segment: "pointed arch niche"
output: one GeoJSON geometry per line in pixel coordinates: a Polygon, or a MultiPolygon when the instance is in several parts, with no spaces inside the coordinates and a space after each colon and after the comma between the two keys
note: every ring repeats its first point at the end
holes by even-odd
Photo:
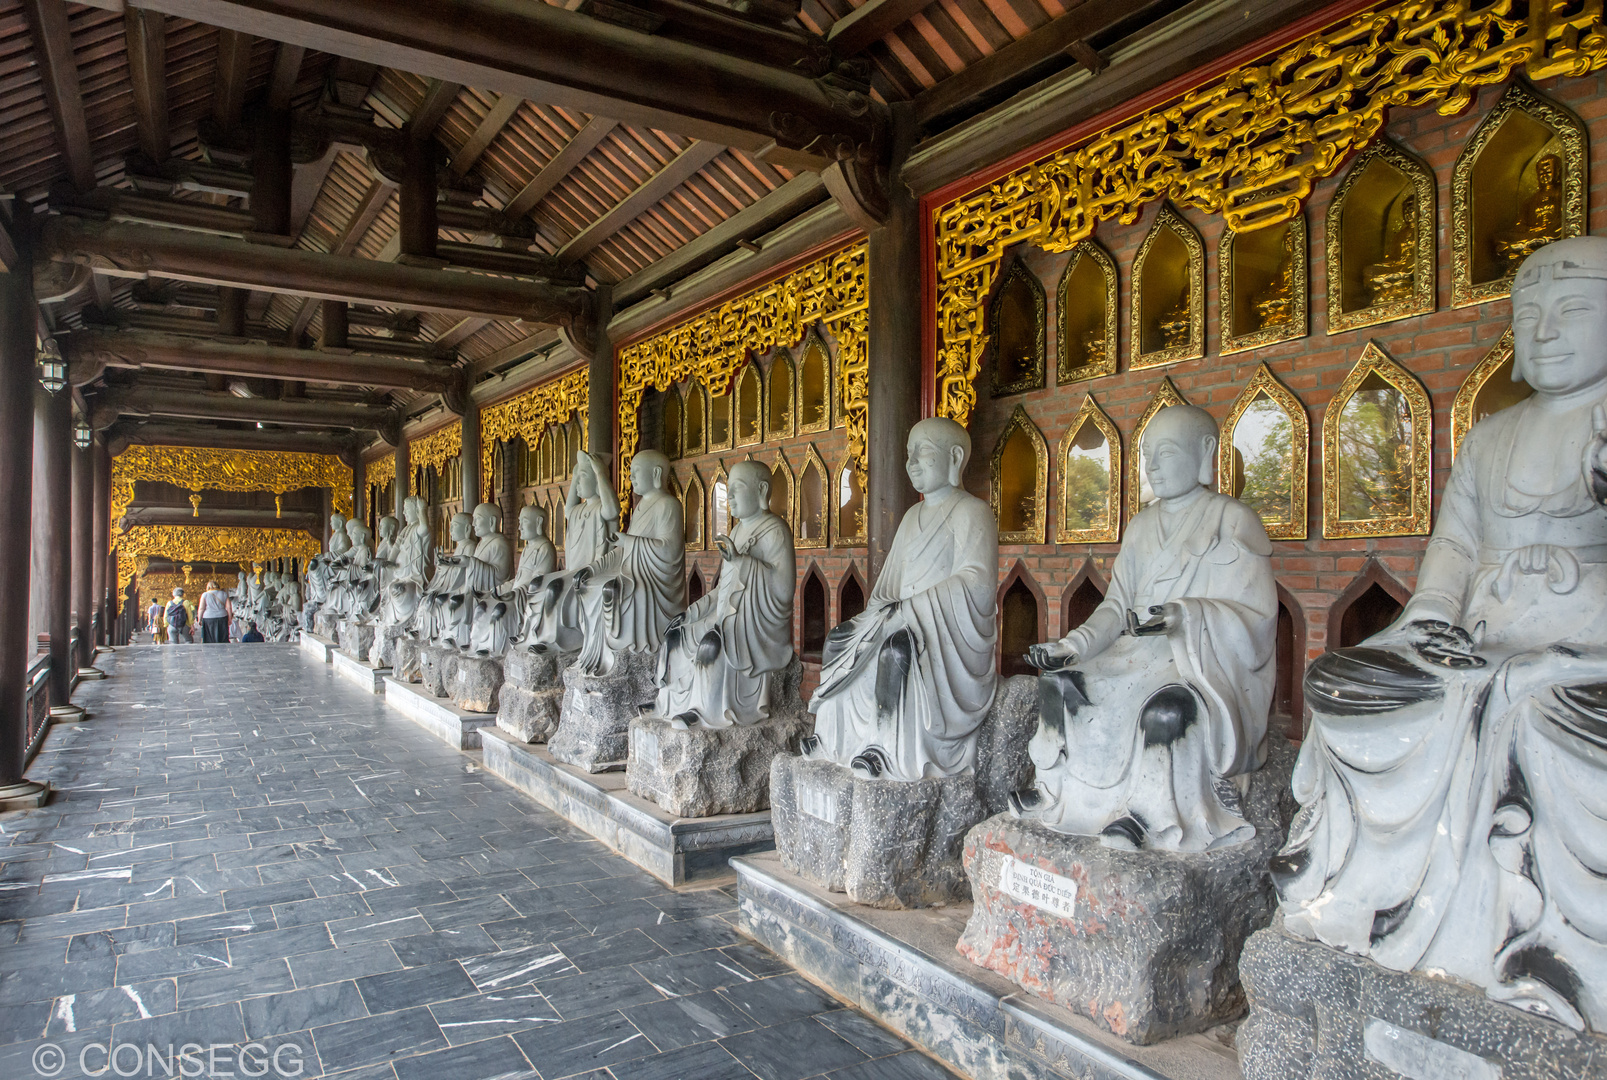
{"type": "Polygon", "coordinates": [[[1307,336],[1308,257],[1305,213],[1299,212],[1283,223],[1244,233],[1224,228],[1218,248],[1220,351],[1223,356],[1307,336]]]}
{"type": "Polygon", "coordinates": [[[817,564],[811,562],[804,576],[800,591],[800,601],[801,659],[806,662],[821,663],[828,626],[827,593],[824,579],[817,564]]]}
{"type": "Polygon", "coordinates": [[[703,551],[707,545],[705,522],[706,514],[706,495],[704,486],[695,468],[689,472],[683,491],[683,508],[686,551],[703,551]]]}
{"type": "Polygon", "coordinates": [[[1057,384],[1061,385],[1116,374],[1118,360],[1118,275],[1114,260],[1098,241],[1088,239],[1074,246],[1057,288],[1057,384]]]}
{"type": "Polygon", "coordinates": [[[998,589],[999,631],[999,674],[1003,677],[1018,675],[1036,675],[1038,670],[1025,659],[1031,645],[1044,641],[1047,635],[1045,624],[1047,605],[1042,592],[1019,558],[998,589]]]}
{"type": "Polygon", "coordinates": [[[991,501],[999,526],[999,543],[1041,544],[1045,542],[1045,514],[1047,495],[1047,447],[1043,436],[1021,405],[1017,405],[995,444],[990,467],[990,485],[991,501]]]}
{"type": "Polygon", "coordinates": [[[1328,288],[1328,333],[1335,334],[1434,311],[1435,301],[1437,195],[1434,175],[1426,164],[1387,138],[1380,138],[1355,158],[1336,190],[1327,212],[1325,257],[1328,288]]]}
{"type": "Polygon", "coordinates": [[[1309,425],[1304,407],[1296,396],[1263,363],[1235,401],[1220,431],[1217,490],[1242,500],[1261,517],[1270,538],[1277,539],[1303,539],[1307,538],[1309,425]]]}
{"type": "Polygon", "coordinates": [[[1060,444],[1057,458],[1059,490],[1056,542],[1062,544],[1115,542],[1119,538],[1122,450],[1118,430],[1088,393],[1078,412],[1074,415],[1060,444]]]}
{"type": "Polygon", "coordinates": [[[828,542],[830,499],[829,473],[815,446],[811,443],[807,448],[798,476],[796,497],[795,546],[801,548],[824,548],[828,542]]]}
{"type": "Polygon", "coordinates": [[[867,535],[864,480],[853,459],[850,455],[844,461],[839,471],[834,493],[833,534],[835,544],[842,546],[857,546],[865,544],[867,535]]]}
{"type": "Polygon", "coordinates": [[[729,504],[727,474],[722,462],[718,467],[709,485],[711,510],[709,522],[710,539],[724,535],[729,535],[732,523],[729,504]]]}
{"type": "Polygon", "coordinates": [[[786,460],[784,452],[778,449],[770,465],[770,484],[769,509],[790,526],[793,526],[793,509],[796,504],[793,473],[786,460]]]}
{"type": "Polygon", "coordinates": [[[681,393],[677,386],[672,385],[664,391],[662,399],[662,439],[666,455],[671,460],[678,460],[682,455],[683,440],[682,435],[683,410],[681,393]]]}
{"type": "Polygon", "coordinates": [[[767,437],[778,438],[791,438],[795,432],[795,404],[796,378],[795,368],[787,349],[779,348],[774,351],[767,379],[765,432],[767,437]]]}
{"type": "Polygon", "coordinates": [[[1588,161],[1584,125],[1573,111],[1534,92],[1521,82],[1513,82],[1473,134],[1454,164],[1451,186],[1452,240],[1452,304],[1461,307],[1509,296],[1513,274],[1525,257],[1547,242],[1584,233],[1588,161]]]}
{"type": "Polygon", "coordinates": [[[750,358],[740,369],[734,384],[734,413],[736,432],[736,446],[753,445],[762,441],[764,436],[764,409],[763,382],[757,361],[750,358]]]}
{"type": "Polygon", "coordinates": [[[1153,397],[1136,424],[1130,440],[1126,466],[1127,506],[1126,516],[1129,521],[1154,498],[1143,470],[1142,437],[1149,422],[1161,409],[1170,405],[1186,403],[1186,399],[1182,396],[1169,378],[1164,376],[1153,397]]]}
{"type": "Polygon", "coordinates": [[[831,354],[818,329],[811,329],[804,340],[798,359],[797,434],[809,434],[828,431],[832,424],[833,383],[831,354]]]}
{"type": "Polygon", "coordinates": [[[1329,629],[1328,650],[1355,647],[1387,627],[1398,618],[1410,596],[1410,591],[1396,581],[1374,558],[1370,558],[1329,610],[1327,623],[1329,629]]]}
{"type": "Polygon", "coordinates": [[[1323,476],[1324,536],[1328,539],[1425,534],[1429,531],[1432,434],[1432,412],[1428,394],[1417,378],[1393,361],[1376,342],[1369,342],[1357,363],[1326,408],[1323,423],[1323,476]]]}
{"type": "Polygon", "coordinates": [[[683,407],[684,455],[688,457],[699,456],[706,452],[707,446],[706,420],[708,412],[708,395],[702,386],[694,379],[687,384],[683,407]]]}
{"type": "Polygon", "coordinates": [[[1086,558],[1078,572],[1064,590],[1062,595],[1060,633],[1061,637],[1080,626],[1090,617],[1102,601],[1108,590],[1108,583],[1095,566],[1091,558],[1086,558]]]}
{"type": "Polygon", "coordinates": [[[1530,396],[1532,389],[1525,381],[1514,381],[1514,352],[1512,332],[1510,326],[1467,376],[1456,394],[1451,412],[1453,460],[1469,430],[1479,421],[1530,396]]]}
{"type": "Polygon", "coordinates": [[[724,387],[724,393],[715,393],[712,386],[708,395],[707,430],[708,445],[710,452],[732,448],[733,422],[733,404],[735,396],[734,385],[724,387]]]}
{"type": "Polygon", "coordinates": [[[1019,256],[1012,259],[1000,282],[989,309],[989,330],[991,341],[991,392],[996,397],[1043,388],[1045,384],[1046,300],[1043,286],[1019,256]]]}
{"type": "Polygon", "coordinates": [[[1149,368],[1205,356],[1204,291],[1205,254],[1199,232],[1168,203],[1163,203],[1134,260],[1129,335],[1130,369],[1149,368]]]}
{"type": "Polygon", "coordinates": [[[838,624],[846,622],[863,612],[866,605],[867,590],[856,566],[851,565],[845,573],[838,587],[838,609],[837,620],[838,624]]]}
{"type": "Polygon", "coordinates": [[[688,605],[694,604],[703,597],[706,591],[705,584],[700,569],[694,566],[689,574],[687,588],[688,605]]]}

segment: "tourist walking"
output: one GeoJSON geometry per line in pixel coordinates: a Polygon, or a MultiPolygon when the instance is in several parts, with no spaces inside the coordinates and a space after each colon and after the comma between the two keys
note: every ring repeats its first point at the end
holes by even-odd
{"type": "Polygon", "coordinates": [[[233,615],[232,604],[227,593],[220,589],[216,581],[208,581],[206,589],[200,599],[197,612],[202,632],[202,643],[227,643],[229,639],[229,624],[233,615]]]}
{"type": "Polygon", "coordinates": [[[152,644],[162,644],[165,639],[163,619],[163,606],[154,596],[146,613],[147,628],[150,634],[150,640],[152,644]]]}
{"type": "Polygon", "coordinates": [[[184,598],[183,588],[174,588],[171,599],[164,612],[169,641],[174,644],[185,643],[194,643],[192,613],[184,598]]]}

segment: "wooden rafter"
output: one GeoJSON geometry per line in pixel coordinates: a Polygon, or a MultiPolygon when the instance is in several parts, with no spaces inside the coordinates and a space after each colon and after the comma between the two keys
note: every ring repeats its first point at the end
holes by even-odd
{"type": "Polygon", "coordinates": [[[406,123],[408,130],[414,139],[423,139],[431,136],[463,88],[459,84],[431,78],[421,103],[406,123]]]}
{"type": "Polygon", "coordinates": [[[617,127],[616,121],[594,116],[579,132],[544,165],[526,186],[517,193],[505,210],[510,217],[522,217],[530,211],[617,127]]]}
{"type": "Polygon", "coordinates": [[[839,56],[853,56],[881,39],[930,5],[933,0],[869,0],[831,25],[826,35],[828,43],[839,56]]]}
{"type": "Polygon", "coordinates": [[[464,145],[451,160],[450,167],[459,176],[466,175],[512,118],[523,102],[517,95],[505,94],[499,97],[464,145]]]}
{"type": "Polygon", "coordinates": [[[561,260],[576,261],[585,257],[673,191],[724,151],[724,147],[704,142],[693,142],[668,163],[601,216],[587,225],[556,253],[561,260]]]}
{"type": "Polygon", "coordinates": [[[248,79],[253,40],[251,35],[237,30],[220,29],[218,43],[217,80],[213,103],[213,119],[226,130],[236,127],[240,121],[248,79]]]}
{"type": "Polygon", "coordinates": [[[81,189],[93,188],[96,178],[77,65],[73,49],[66,5],[58,0],[23,0],[46,99],[55,127],[56,138],[72,182],[81,189]]]}
{"type": "Polygon", "coordinates": [[[142,153],[159,164],[169,156],[171,143],[170,135],[166,69],[166,19],[159,13],[132,7],[125,9],[125,34],[130,80],[135,106],[137,132],[142,153]]]}
{"type": "MultiPolygon", "coordinates": [[[[395,185],[381,175],[376,175],[354,212],[333,251],[335,255],[348,256],[354,253],[395,190],[395,185]]],[[[318,304],[317,300],[310,298],[303,301],[292,326],[290,337],[291,342],[298,341],[316,313],[318,304]]]]}

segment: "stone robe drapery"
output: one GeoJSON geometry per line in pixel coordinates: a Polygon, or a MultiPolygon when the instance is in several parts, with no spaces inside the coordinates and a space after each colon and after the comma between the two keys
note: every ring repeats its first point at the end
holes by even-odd
{"type": "Polygon", "coordinates": [[[573,503],[566,508],[564,570],[545,579],[538,593],[527,598],[528,605],[524,619],[521,641],[526,644],[537,644],[566,653],[576,651],[581,646],[580,603],[574,587],[574,572],[593,564],[607,551],[606,522],[602,515],[603,498],[596,496],[573,503]]]}
{"type": "Polygon", "coordinates": [[[394,563],[381,610],[381,627],[406,626],[414,620],[420,595],[428,582],[433,555],[433,540],[426,525],[405,525],[398,535],[392,549],[392,559],[394,563]]]}
{"type": "Polygon", "coordinates": [[[706,727],[719,728],[757,723],[770,715],[772,677],[782,672],[792,660],[792,623],[795,564],[793,537],[787,523],[767,509],[739,522],[729,535],[736,554],[723,564],[716,588],[687,609],[683,624],[665,635],[657,711],[667,718],[694,712],[706,727]],[[719,654],[709,663],[698,663],[699,646],[710,632],[718,634],[719,654]]]}
{"type": "MultiPolygon", "coordinates": [[[[1065,704],[1062,717],[1045,716],[1029,747],[1047,803],[1034,819],[1065,833],[1097,836],[1111,823],[1129,815],[1143,826],[1145,847],[1196,852],[1250,840],[1256,829],[1238,813],[1237,789],[1222,791],[1218,781],[1260,768],[1275,676],[1276,588],[1268,557],[1272,549],[1260,517],[1238,500],[1202,489],[1189,504],[1169,514],[1160,504],[1143,509],[1130,523],[1114,565],[1109,593],[1088,620],[1064,639],[1078,656],[1068,671],[1080,673],[1087,704],[1065,704]],[[1179,683],[1194,691],[1200,718],[1168,743],[1148,740],[1140,722],[1141,707],[1158,689],[1179,683]],[[1177,624],[1162,636],[1122,635],[1128,610],[1147,620],[1152,607],[1177,603],[1177,624]]],[[[1046,673],[1046,679],[1068,680],[1070,673],[1046,673]]],[[[1045,694],[1045,709],[1059,707],[1054,696],[1045,694]]]]}
{"type": "Polygon", "coordinates": [[[523,624],[529,587],[556,567],[556,552],[550,541],[540,536],[526,543],[513,577],[507,584],[477,601],[470,647],[474,653],[488,655],[502,655],[512,637],[523,624]]]}
{"type": "Polygon", "coordinates": [[[908,780],[956,775],[975,766],[975,733],[992,703],[995,690],[997,524],[989,505],[958,489],[937,506],[926,500],[909,509],[900,523],[886,561],[864,612],[834,629],[828,638],[820,684],[809,704],[822,745],[816,754],[846,765],[868,746],[879,746],[888,760],[891,779],[908,780]],[[879,647],[900,630],[907,630],[914,640],[914,656],[886,725],[879,721],[876,689],[879,647]]]}
{"type": "Polygon", "coordinates": [[[685,546],[683,509],[679,500],[662,491],[649,491],[632,512],[629,531],[619,537],[618,544],[591,565],[592,574],[579,593],[580,620],[584,638],[578,660],[583,670],[595,675],[611,672],[616,654],[628,650],[657,650],[669,621],[685,609],[685,546]]]}
{"type": "Polygon", "coordinates": [[[372,556],[368,547],[361,543],[350,548],[344,558],[346,564],[335,572],[335,580],[330,589],[329,609],[340,619],[359,617],[366,613],[368,604],[372,599],[372,556]]]}
{"type": "Polygon", "coordinates": [[[459,587],[447,600],[445,625],[441,637],[442,641],[464,647],[471,643],[476,609],[479,601],[491,595],[508,577],[512,561],[512,550],[509,541],[498,532],[478,540],[471,555],[457,568],[460,572],[459,587]]]}
{"type": "Polygon", "coordinates": [[[1607,513],[1598,502],[1607,485],[1585,462],[1592,431],[1590,403],[1562,409],[1534,396],[1476,424],[1455,459],[1414,595],[1397,623],[1358,649],[1332,654],[1312,666],[1305,697],[1315,716],[1294,773],[1294,792],[1302,807],[1276,868],[1287,929],[1400,970],[1440,971],[1485,987],[1490,995],[1572,1022],[1607,1029],[1607,913],[1601,877],[1607,870],[1607,697],[1607,513]],[[1441,620],[1473,631],[1484,666],[1453,668],[1427,663],[1405,641],[1405,626],[1420,618],[1441,620]]]}
{"type": "MultiPolygon", "coordinates": [[[[438,642],[447,628],[450,599],[461,592],[465,576],[465,566],[460,563],[456,565],[438,565],[427,590],[420,597],[412,629],[415,636],[421,641],[438,642]]],[[[463,558],[472,556],[477,542],[470,536],[458,542],[451,554],[463,558]]]]}

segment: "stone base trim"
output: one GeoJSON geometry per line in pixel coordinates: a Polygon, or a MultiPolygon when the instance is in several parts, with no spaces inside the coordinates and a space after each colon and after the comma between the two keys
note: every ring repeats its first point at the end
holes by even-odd
{"type": "Polygon", "coordinates": [[[327,637],[323,637],[314,632],[303,630],[299,637],[300,648],[311,658],[317,662],[326,663],[331,663],[331,657],[337,650],[334,642],[327,637]]]}
{"type": "Polygon", "coordinates": [[[770,810],[770,774],[773,758],[782,753],[796,753],[801,739],[813,730],[813,717],[800,709],[748,725],[713,729],[702,726],[678,728],[662,717],[643,717],[630,721],[630,758],[626,771],[631,791],[658,804],[673,815],[691,817],[770,810]]]}
{"type": "Polygon", "coordinates": [[[1133,1047],[1069,1011],[1019,992],[1007,979],[964,961],[953,948],[969,915],[969,904],[914,911],[881,910],[857,905],[785,870],[777,853],[736,858],[740,928],[822,986],[898,1032],[963,1075],[982,1080],[1239,1080],[1238,1065],[1230,1048],[1208,1035],[1188,1035],[1154,1047],[1133,1047]]]}
{"type": "Polygon", "coordinates": [[[623,770],[628,760],[630,722],[655,700],[658,656],[655,652],[643,650],[620,653],[610,674],[599,676],[585,675],[575,663],[564,669],[562,677],[565,688],[558,729],[547,743],[555,759],[595,773],[623,770]]]}
{"type": "Polygon", "coordinates": [[[769,812],[690,819],[676,818],[649,801],[629,793],[624,773],[588,774],[584,769],[556,761],[544,746],[526,744],[492,726],[481,731],[484,767],[670,886],[716,883],[731,880],[730,857],[772,849],[774,841],[769,812]]]}
{"type": "Polygon", "coordinates": [[[494,724],[495,715],[470,713],[455,708],[450,702],[436,698],[423,692],[415,685],[401,682],[392,676],[383,676],[386,703],[456,749],[472,750],[481,748],[481,729],[494,724]]]}
{"type": "Polygon", "coordinates": [[[376,694],[384,692],[384,678],[392,673],[390,668],[376,668],[365,661],[354,658],[337,649],[331,655],[331,662],[334,673],[338,676],[353,682],[364,689],[376,694]]]}

